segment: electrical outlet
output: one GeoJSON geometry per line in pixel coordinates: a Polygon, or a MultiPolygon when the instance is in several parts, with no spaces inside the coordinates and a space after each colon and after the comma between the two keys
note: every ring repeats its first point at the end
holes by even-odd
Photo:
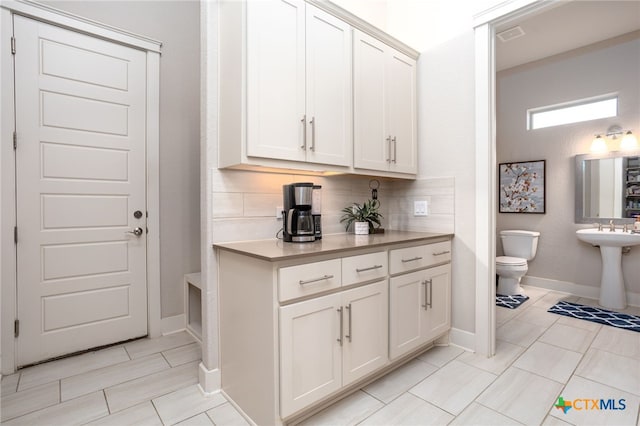
{"type": "Polygon", "coordinates": [[[281,220],[282,220],[282,215],[283,207],[281,206],[277,206],[275,209],[275,213],[276,219],[281,220]]]}
{"type": "Polygon", "coordinates": [[[415,201],[414,202],[414,216],[427,216],[428,214],[428,202],[425,200],[417,200],[415,201]]]}

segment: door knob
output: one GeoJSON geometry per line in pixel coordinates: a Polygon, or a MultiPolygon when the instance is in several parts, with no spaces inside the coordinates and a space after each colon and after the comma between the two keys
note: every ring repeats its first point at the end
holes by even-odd
{"type": "Polygon", "coordinates": [[[137,227],[132,231],[128,231],[124,233],[131,234],[133,234],[137,236],[141,236],[143,234],[143,230],[141,227],[137,227]]]}

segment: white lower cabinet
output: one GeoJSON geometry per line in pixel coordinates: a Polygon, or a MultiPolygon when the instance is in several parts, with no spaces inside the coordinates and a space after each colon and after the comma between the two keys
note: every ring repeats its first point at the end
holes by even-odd
{"type": "Polygon", "coordinates": [[[280,308],[280,364],[281,416],[285,417],[303,408],[385,365],[388,361],[387,351],[388,321],[388,298],[387,281],[386,280],[334,294],[320,297],[286,306],[280,308]]]}
{"type": "MultiPolygon", "coordinates": [[[[220,344],[221,387],[227,397],[257,425],[277,425],[300,420],[311,410],[351,392],[359,385],[416,355],[432,341],[446,333],[450,326],[450,274],[451,242],[445,237],[426,242],[422,239],[372,247],[356,247],[338,252],[286,257],[272,260],[246,255],[241,251],[222,248],[217,252],[219,268],[220,344]]],[[[323,244],[345,244],[341,236],[323,238],[323,244]]]]}
{"type": "Polygon", "coordinates": [[[450,263],[390,278],[389,332],[390,336],[390,359],[394,359],[434,339],[448,330],[450,326],[451,272],[450,263]]]}

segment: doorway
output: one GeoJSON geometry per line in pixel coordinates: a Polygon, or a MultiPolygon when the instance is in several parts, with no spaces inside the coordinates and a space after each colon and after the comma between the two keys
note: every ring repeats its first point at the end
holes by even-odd
{"type": "Polygon", "coordinates": [[[21,46],[15,57],[16,132],[19,136],[16,151],[17,287],[17,366],[24,365],[73,352],[146,335],[147,329],[146,269],[145,116],[145,58],[144,52],[19,16],[14,17],[14,33],[21,46]]]}
{"type": "Polygon", "coordinates": [[[2,75],[11,74],[11,97],[4,90],[2,125],[9,123],[15,128],[13,150],[3,145],[0,153],[2,180],[2,237],[13,233],[14,247],[2,246],[2,372],[7,374],[24,365],[137,337],[160,334],[159,266],[157,153],[158,149],[158,85],[160,43],[77,17],[69,17],[43,5],[18,3],[2,9],[3,39],[11,37],[14,49],[10,62],[3,56],[2,75]]]}

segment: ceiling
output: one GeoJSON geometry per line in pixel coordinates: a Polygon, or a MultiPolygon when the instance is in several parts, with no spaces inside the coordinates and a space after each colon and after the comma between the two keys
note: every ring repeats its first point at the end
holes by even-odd
{"type": "Polygon", "coordinates": [[[520,25],[525,34],[505,43],[496,37],[496,65],[498,71],[551,56],[618,36],[640,29],[640,0],[619,1],[613,0],[585,1],[575,0],[560,3],[557,7],[519,21],[512,21],[496,28],[496,34],[520,25]]]}

